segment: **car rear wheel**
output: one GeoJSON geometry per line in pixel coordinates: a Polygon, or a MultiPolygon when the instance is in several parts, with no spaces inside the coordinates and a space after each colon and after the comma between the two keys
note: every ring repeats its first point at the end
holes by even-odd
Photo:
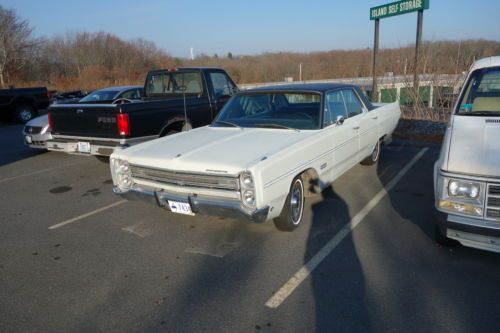
{"type": "Polygon", "coordinates": [[[296,229],[300,224],[302,219],[304,203],[304,187],[302,178],[298,175],[293,181],[291,185],[289,193],[286,199],[285,204],[281,213],[278,217],[274,219],[274,223],[277,229],[281,231],[292,231],[296,229]]]}
{"type": "Polygon", "coordinates": [[[32,106],[28,105],[19,105],[18,107],[17,105],[15,112],[15,116],[17,121],[23,123],[23,124],[34,118],[36,114],[35,110],[32,106]]]}
{"type": "Polygon", "coordinates": [[[373,165],[377,163],[379,159],[380,155],[381,146],[381,142],[379,139],[376,144],[374,146],[370,155],[364,159],[361,163],[363,165],[373,165]]]}

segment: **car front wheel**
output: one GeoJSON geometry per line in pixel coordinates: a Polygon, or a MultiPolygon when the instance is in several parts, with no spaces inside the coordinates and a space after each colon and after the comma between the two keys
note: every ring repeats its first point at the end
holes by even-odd
{"type": "Polygon", "coordinates": [[[376,144],[374,146],[370,155],[364,159],[361,163],[363,165],[373,165],[377,163],[379,159],[380,155],[381,146],[381,142],[379,139],[376,144]]]}
{"type": "Polygon", "coordinates": [[[296,229],[300,224],[302,219],[304,204],[304,187],[302,178],[298,175],[293,181],[284,206],[282,211],[280,215],[274,221],[276,228],[281,231],[292,231],[296,229]]]}

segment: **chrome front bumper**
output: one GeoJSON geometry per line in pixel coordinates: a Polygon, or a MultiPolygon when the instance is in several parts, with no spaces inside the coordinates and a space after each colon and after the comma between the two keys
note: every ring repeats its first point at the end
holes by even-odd
{"type": "Polygon", "coordinates": [[[238,200],[231,200],[231,199],[202,196],[195,194],[186,194],[169,192],[162,190],[149,190],[136,187],[128,191],[124,192],[115,186],[113,192],[128,200],[135,201],[141,201],[150,203],[169,210],[168,201],[184,202],[189,204],[193,213],[203,215],[214,216],[228,218],[242,219],[250,222],[259,223],[266,222],[270,207],[252,210],[246,207],[238,200]]]}
{"type": "Polygon", "coordinates": [[[481,219],[470,218],[466,217],[443,213],[439,212],[438,219],[438,226],[440,229],[441,233],[452,239],[459,241],[462,245],[489,251],[500,253],[500,222],[496,227],[492,222],[481,219]]]}

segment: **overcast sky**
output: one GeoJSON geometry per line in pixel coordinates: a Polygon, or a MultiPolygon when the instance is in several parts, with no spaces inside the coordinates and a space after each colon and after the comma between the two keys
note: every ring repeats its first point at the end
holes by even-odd
{"type": "MultiPolygon", "coordinates": [[[[126,39],[144,38],[153,41],[172,55],[179,57],[188,57],[192,46],[196,55],[201,53],[225,55],[229,52],[238,55],[285,51],[306,52],[339,49],[353,49],[373,47],[373,21],[369,21],[369,8],[389,1],[355,0],[181,0],[121,0],[117,1],[95,0],[76,1],[60,0],[1,0],[1,6],[16,9],[19,16],[29,20],[37,36],[49,37],[69,32],[90,31],[107,31],[126,39]]],[[[430,9],[424,12],[423,36],[425,40],[455,40],[473,38],[500,40],[500,0],[430,0],[430,9]]],[[[417,13],[412,13],[381,20],[381,47],[395,47],[415,42],[417,13]]]]}

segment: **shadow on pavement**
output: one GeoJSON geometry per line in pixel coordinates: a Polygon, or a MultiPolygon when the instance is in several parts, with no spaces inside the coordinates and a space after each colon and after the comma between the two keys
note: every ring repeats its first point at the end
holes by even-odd
{"type": "MultiPolygon", "coordinates": [[[[351,232],[337,247],[311,274],[311,281],[315,305],[315,332],[343,332],[347,331],[358,332],[370,331],[370,321],[365,302],[365,286],[363,273],[356,252],[351,232]]],[[[304,263],[308,262],[344,225],[350,221],[351,217],[348,206],[342,198],[332,189],[333,185],[321,193],[322,200],[312,205],[312,223],[307,241],[307,247],[304,259],[304,263]]]]}
{"type": "MultiPolygon", "coordinates": [[[[383,322],[377,322],[375,330],[418,331],[491,331],[498,330],[498,314],[497,307],[491,305],[498,302],[500,295],[498,284],[500,278],[499,255],[470,249],[464,247],[444,248],[436,244],[433,238],[434,224],[433,166],[440,152],[435,148],[428,151],[387,195],[391,206],[377,216],[377,223],[373,225],[368,236],[364,239],[371,244],[374,255],[368,260],[361,260],[364,268],[366,285],[370,292],[366,299],[375,306],[370,307],[373,318],[381,318],[383,322]],[[381,276],[377,271],[386,273],[381,276]],[[384,295],[383,299],[376,295],[384,295]]],[[[411,147],[398,153],[381,155],[390,164],[403,157],[408,161],[420,151],[421,147],[411,147]]],[[[388,163],[378,163],[377,174],[382,184],[387,182],[384,178],[384,167],[388,163]]]]}
{"type": "Polygon", "coordinates": [[[0,123],[0,166],[12,163],[23,159],[42,154],[48,151],[41,149],[34,149],[30,148],[24,144],[24,140],[22,132],[23,125],[10,123],[0,123]]]}

